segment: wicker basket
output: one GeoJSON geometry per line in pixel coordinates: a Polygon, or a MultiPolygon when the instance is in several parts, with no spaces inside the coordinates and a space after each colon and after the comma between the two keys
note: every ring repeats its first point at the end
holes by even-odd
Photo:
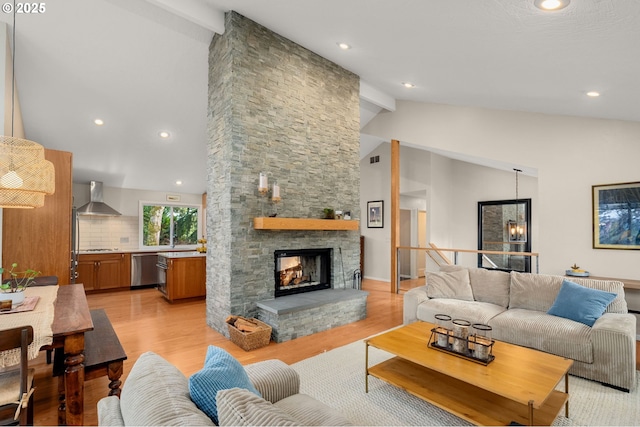
{"type": "Polygon", "coordinates": [[[270,343],[272,329],[271,326],[254,318],[249,319],[243,318],[244,319],[259,326],[261,328],[253,332],[243,332],[237,329],[234,325],[227,323],[231,341],[246,351],[248,351],[266,346],[270,343]]]}

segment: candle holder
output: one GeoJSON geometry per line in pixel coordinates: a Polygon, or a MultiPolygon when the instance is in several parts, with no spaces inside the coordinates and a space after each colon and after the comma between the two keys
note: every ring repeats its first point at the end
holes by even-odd
{"type": "Polygon", "coordinates": [[[266,173],[264,172],[260,172],[259,177],[259,179],[258,190],[261,195],[266,195],[268,191],[268,178],[266,173]]]}
{"type": "Polygon", "coordinates": [[[451,316],[444,314],[435,314],[435,318],[437,326],[436,330],[437,338],[437,343],[439,347],[445,348],[449,348],[450,344],[450,323],[452,319],[451,316]]]}
{"type": "Polygon", "coordinates": [[[491,327],[483,324],[473,324],[474,333],[469,336],[469,329],[471,323],[462,319],[455,319],[451,322],[451,317],[447,315],[439,314],[435,316],[437,325],[433,328],[427,344],[429,348],[448,353],[480,364],[487,365],[496,358],[492,353],[493,346],[495,342],[490,336],[491,327]],[[452,323],[452,329],[442,326],[450,322],[452,323]]]}
{"type": "Polygon", "coordinates": [[[473,351],[475,357],[481,360],[488,360],[491,355],[491,353],[493,342],[491,339],[491,335],[492,327],[488,325],[484,324],[477,323],[472,325],[474,330],[473,341],[473,351]]]}
{"type": "Polygon", "coordinates": [[[261,216],[265,217],[264,216],[264,212],[265,198],[268,192],[268,180],[267,173],[265,172],[260,172],[259,176],[258,191],[261,196],[261,216]]]}
{"type": "Polygon", "coordinates": [[[272,216],[277,216],[278,212],[277,205],[281,202],[281,198],[280,187],[276,180],[273,185],[272,188],[272,195],[271,199],[274,205],[274,215],[272,216]]]}

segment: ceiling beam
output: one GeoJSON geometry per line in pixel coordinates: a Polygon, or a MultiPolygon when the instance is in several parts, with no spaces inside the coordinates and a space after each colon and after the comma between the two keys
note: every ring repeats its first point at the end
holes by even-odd
{"type": "Polygon", "coordinates": [[[365,82],[361,80],[360,83],[360,98],[389,111],[396,111],[396,99],[388,95],[380,90],[365,82]]]}
{"type": "Polygon", "coordinates": [[[196,0],[145,0],[152,4],[180,17],[196,24],[204,28],[219,34],[223,34],[225,30],[224,25],[224,12],[213,7],[204,2],[196,0]]]}

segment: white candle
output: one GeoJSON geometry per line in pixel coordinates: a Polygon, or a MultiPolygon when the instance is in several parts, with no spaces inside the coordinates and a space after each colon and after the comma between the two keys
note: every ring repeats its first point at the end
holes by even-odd
{"type": "Polygon", "coordinates": [[[275,200],[275,198],[280,198],[280,188],[278,184],[276,183],[274,183],[273,186],[272,196],[275,200]]]}
{"type": "Polygon", "coordinates": [[[489,359],[489,352],[491,341],[484,337],[476,337],[475,342],[474,350],[475,354],[475,357],[481,360],[485,361],[489,359]]]}
{"type": "Polygon", "coordinates": [[[259,185],[258,187],[259,191],[266,191],[268,188],[268,178],[266,174],[261,172],[259,178],[259,185]]]}
{"type": "Polygon", "coordinates": [[[437,343],[439,347],[446,348],[448,347],[448,331],[444,328],[437,328],[436,332],[437,334],[437,343]]]}

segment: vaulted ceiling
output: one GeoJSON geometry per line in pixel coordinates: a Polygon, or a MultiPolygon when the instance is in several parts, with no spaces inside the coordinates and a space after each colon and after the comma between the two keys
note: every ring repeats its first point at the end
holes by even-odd
{"type": "MultiPolygon", "coordinates": [[[[27,137],[48,147],[74,153],[74,182],[102,181],[108,186],[194,193],[205,192],[206,168],[208,47],[214,32],[223,32],[223,13],[232,9],[359,75],[363,83],[362,121],[372,118],[380,108],[393,109],[394,99],[600,118],[640,121],[640,85],[636,84],[640,69],[640,0],[575,0],[562,11],[544,12],[534,6],[531,0],[91,0],[58,0],[46,3],[45,13],[15,15],[15,64],[18,89],[27,137]],[[601,92],[597,99],[586,96],[588,90],[601,92]],[[341,50],[336,43],[347,42],[352,49],[341,50]],[[405,81],[416,85],[411,90],[401,85],[405,81]],[[95,126],[95,118],[104,119],[104,126],[95,126]],[[169,138],[158,137],[160,131],[169,131],[169,138]]],[[[0,18],[13,29],[12,14],[3,13],[0,18]]],[[[380,143],[364,135],[364,145],[380,143]]]]}

